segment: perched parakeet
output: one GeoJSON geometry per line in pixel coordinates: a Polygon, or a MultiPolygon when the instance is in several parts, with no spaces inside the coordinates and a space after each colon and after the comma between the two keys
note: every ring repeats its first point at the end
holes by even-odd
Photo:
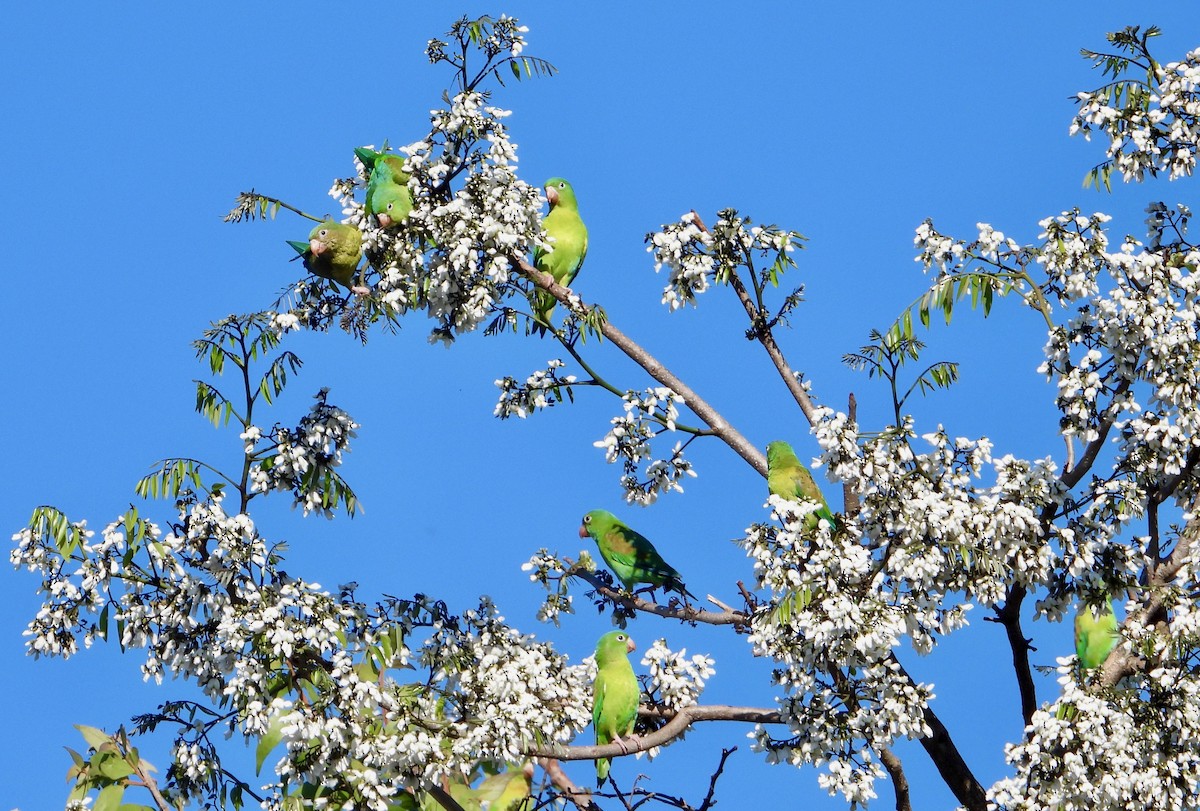
{"type": "Polygon", "coordinates": [[[413,207],[413,196],[407,184],[411,176],[403,170],[404,158],[394,153],[376,152],[367,148],[356,148],[355,152],[369,172],[365,203],[366,213],[375,215],[381,227],[387,228],[402,222],[407,218],[413,207]]]}
{"type": "Polygon", "coordinates": [[[640,583],[650,584],[651,588],[662,585],[666,590],[695,598],[685,588],[678,571],[666,563],[650,541],[645,537],[625,524],[610,512],[603,510],[593,510],[583,517],[579,532],[581,538],[589,537],[596,543],[603,558],[626,589],[632,591],[635,584],[640,583]]]}
{"type": "Polygon", "coordinates": [[[487,811],[526,811],[534,806],[531,798],[534,769],[532,762],[526,761],[522,766],[508,765],[503,772],[490,776],[483,781],[475,793],[481,803],[485,804],[487,811]]]}
{"type": "MultiPolygon", "coordinates": [[[[545,181],[544,188],[551,209],[542,222],[547,236],[553,240],[553,251],[548,251],[539,247],[534,252],[533,263],[538,270],[552,276],[558,284],[569,286],[579,273],[587,253],[588,241],[587,230],[579,214],[576,198],[572,186],[565,179],[555,177],[545,181]]],[[[537,290],[532,301],[535,317],[544,326],[549,326],[556,300],[545,291],[537,290]]]]}
{"type": "MultiPolygon", "coordinates": [[[[598,642],[595,654],[597,672],[593,684],[593,721],[596,744],[601,745],[616,741],[625,747],[622,736],[630,736],[633,732],[640,700],[640,688],[628,657],[637,647],[625,631],[613,631],[604,635],[598,642]]],[[[596,762],[597,786],[602,785],[609,772],[610,762],[608,758],[598,758],[596,762]]]]}
{"type": "Polygon", "coordinates": [[[814,529],[822,518],[832,525],[836,525],[835,517],[829,509],[826,501],[807,467],[799,460],[789,443],[781,441],[775,441],[767,444],[768,482],[769,493],[793,501],[813,501],[821,505],[815,512],[808,515],[805,520],[805,528],[814,529]]]}
{"type": "Polygon", "coordinates": [[[362,233],[353,226],[336,223],[331,219],[326,219],[311,230],[308,242],[287,241],[303,259],[304,267],[315,275],[335,281],[347,287],[352,286],[357,266],[361,256],[362,233]]]}
{"type": "Polygon", "coordinates": [[[1082,601],[1077,611],[1074,622],[1075,645],[1079,664],[1084,672],[1098,667],[1103,664],[1108,655],[1119,639],[1118,626],[1110,598],[1104,608],[1089,606],[1082,601]]]}

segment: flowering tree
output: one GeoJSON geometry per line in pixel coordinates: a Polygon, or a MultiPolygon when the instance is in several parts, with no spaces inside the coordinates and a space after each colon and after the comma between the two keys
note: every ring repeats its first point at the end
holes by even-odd
{"type": "MultiPolygon", "coordinates": [[[[1182,807],[1194,804],[1200,773],[1200,718],[1195,559],[1200,450],[1196,271],[1200,253],[1187,239],[1188,208],[1151,205],[1147,241],[1127,237],[1111,250],[1106,215],[1067,212],[1042,220],[1040,243],[1023,247],[986,224],[971,241],[941,234],[929,220],[916,229],[919,258],[935,276],[927,292],[849,362],[890,382],[895,421],[867,430],[847,411],[820,406],[786,355],[779,333],[802,300],[800,289],[775,295],[804,237],[725,208],[708,225],[694,210],[646,238],[658,268],[669,271],[662,302],[672,310],[726,289],[745,307],[748,338],[762,345],[822,449],[820,461],[845,494],[838,521],[805,521],[820,505],[774,497],[743,540],[754,574],[738,605],[656,601],[618,588],[590,559],[572,560],[538,549],[525,568],[547,591],[541,619],[567,623],[580,587],[623,623],[641,613],[746,634],[751,655],[772,660],[779,701],[770,708],[699,703],[714,662],[654,644],[647,653],[638,736],[624,744],[571,745],[591,719],[590,669],[508,625],[488,598],[461,612],[430,596],[362,598],[349,587],[334,595],[282,570],[283,551],[255,528],[251,503],[286,492],[304,514],[354,514],[358,499],[338,468],[358,425],[322,391],[296,425],[264,427],[261,416],[301,364],[283,345],[289,331],[339,326],[361,336],[423,312],[433,323],[430,338],[451,344],[468,332],[533,331],[529,297],[542,290],[563,304],[564,320],[546,333],[563,354],[529,376],[501,378],[497,417],[525,417],[592,388],[619,398],[620,410],[600,443],[631,502],[650,504],[694,473],[684,451],[696,440],[720,441],[760,474],[768,470],[763,454],[711,405],[592,305],[537,270],[526,258],[535,246],[553,248],[542,232],[539,191],[518,177],[503,110],[491,105],[488,84],[553,73],[549,63],[524,54],[524,28],[504,17],[460,21],[426,53],[456,77],[424,140],[402,147],[414,208],[400,229],[381,229],[360,203],[367,169],[333,184],[347,221],[362,233],[366,263],[353,293],[315,275],[295,285],[274,311],[224,318],[196,343],[214,378],[197,384],[197,410],[217,425],[236,425],[243,450],[241,470],[221,470],[194,459],[167,459],[137,485],[141,496],[174,500],[174,517],[155,522],[133,507],[98,534],[52,507],[39,507],[17,536],[12,562],[40,575],[44,605],[29,625],[30,654],[68,657],[100,638],[143,653],[146,678],[184,677],[205,699],[167,702],[115,734],[81,727],[88,750],[74,755],[72,803],[108,811],[141,786],[153,808],[259,803],[268,808],[482,808],[499,802],[491,787],[536,761],[545,777],[526,804],[597,805],[565,775],[559,761],[615,757],[668,745],[696,721],[750,721],[767,762],[818,766],[821,785],[856,805],[877,797],[876,780],[889,776],[897,809],[910,808],[905,770],[892,748],[901,737],[918,740],[962,806],[1011,808],[1182,807]],[[1048,329],[1042,373],[1057,385],[1064,461],[996,455],[989,439],[917,433],[903,406],[911,392],[953,384],[954,366],[933,363],[901,394],[901,377],[921,351],[913,326],[939,308],[948,319],[966,295],[987,313],[999,297],[1016,297],[1042,314],[1048,329]],[[1006,752],[1013,773],[990,788],[980,783],[930,704],[931,690],[900,666],[898,648],[929,654],[978,607],[1006,628],[1025,732],[1006,752]],[[1022,623],[1033,616],[1061,620],[1073,600],[1092,605],[1119,593],[1127,597],[1119,644],[1092,675],[1061,659],[1062,696],[1038,698],[1022,623]],[[647,374],[643,388],[623,389],[603,376],[590,352],[599,340],[616,345],[647,374]],[[234,731],[255,743],[258,768],[273,767],[267,786],[224,765],[218,739],[234,731]],[[161,778],[152,774],[133,742],[162,726],[174,732],[173,761],[161,778]]],[[[1191,176],[1200,139],[1200,51],[1161,65],[1147,47],[1156,30],[1131,28],[1110,36],[1112,54],[1089,53],[1109,81],[1080,97],[1073,131],[1108,139],[1107,157],[1089,176],[1100,185],[1152,175],[1191,176]]],[[[295,207],[266,195],[245,193],[229,219],[252,219],[295,207]]],[[[648,795],[665,806],[711,808],[724,754],[701,800],[648,795]]]]}

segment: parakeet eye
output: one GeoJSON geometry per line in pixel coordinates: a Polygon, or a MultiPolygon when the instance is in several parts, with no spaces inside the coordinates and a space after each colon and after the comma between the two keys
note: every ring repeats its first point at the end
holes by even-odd
{"type": "Polygon", "coordinates": [[[387,211],[391,211],[394,205],[394,203],[388,203],[386,207],[387,211]]]}
{"type": "Polygon", "coordinates": [[[616,637],[618,641],[622,641],[622,642],[626,641],[627,637],[623,634],[620,634],[616,637]]]}
{"type": "Polygon", "coordinates": [[[322,229],[317,233],[322,237],[326,237],[328,234],[328,230],[326,229],[322,229]]]}
{"type": "Polygon", "coordinates": [[[558,184],[559,188],[565,188],[566,184],[565,182],[561,182],[558,184]]]}
{"type": "Polygon", "coordinates": [[[583,519],[584,524],[590,524],[592,519],[590,515],[585,515],[583,519]]]}

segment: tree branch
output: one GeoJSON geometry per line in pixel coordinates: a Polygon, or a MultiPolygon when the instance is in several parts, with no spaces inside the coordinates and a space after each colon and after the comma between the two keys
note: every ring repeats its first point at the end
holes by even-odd
{"type": "Polygon", "coordinates": [[[996,621],[1004,626],[1012,655],[1012,660],[1019,690],[1022,716],[1026,728],[1032,723],[1032,717],[1037,708],[1036,688],[1033,677],[1028,654],[1033,649],[1028,638],[1024,636],[1021,624],[1020,608],[1027,593],[1025,588],[1017,583],[1008,588],[1004,607],[995,608],[996,621]]]}
{"type": "Polygon", "coordinates": [[[778,710],[724,705],[693,705],[673,712],[650,707],[639,707],[639,716],[670,719],[664,726],[648,734],[624,739],[626,746],[615,743],[586,746],[565,746],[561,744],[546,745],[526,752],[528,756],[538,758],[552,758],[560,760],[593,760],[599,758],[615,758],[644,751],[670,743],[694,723],[702,721],[734,721],[750,723],[782,723],[778,710]]]}
{"type": "Polygon", "coordinates": [[[912,811],[909,793],[909,785],[900,760],[890,748],[882,747],[879,751],[880,761],[888,772],[894,786],[896,811],[912,811]]]}
{"type": "MultiPolygon", "coordinates": [[[[931,730],[931,735],[918,739],[928,754],[945,782],[961,805],[970,811],[986,811],[987,803],[985,790],[973,774],[953,742],[947,729],[930,707],[926,706],[923,712],[924,720],[931,730]]],[[[892,653],[889,657],[906,679],[912,683],[912,678],[892,653]]]]}
{"type": "MultiPolygon", "coordinates": [[[[646,350],[605,319],[599,325],[600,333],[639,365],[655,380],[674,391],[683,398],[685,404],[723,441],[749,464],[765,477],[768,472],[764,452],[753,444],[725,420],[723,416],[646,350]]],[[[523,257],[511,256],[510,261],[539,288],[544,290],[566,306],[572,307],[570,299],[573,295],[571,290],[555,282],[552,277],[537,270],[523,257]]],[[[579,301],[573,310],[587,314],[593,309],[579,301]]]]}
{"type": "MultiPolygon", "coordinates": [[[[697,622],[714,625],[732,625],[742,628],[748,626],[750,618],[747,613],[727,608],[719,612],[697,609],[686,603],[681,609],[666,606],[647,600],[608,585],[594,574],[584,569],[572,566],[565,574],[583,579],[595,588],[599,593],[613,602],[637,611],[686,622],[697,622]]],[[[710,596],[710,600],[721,604],[710,596]]]]}
{"type": "Polygon", "coordinates": [[[596,807],[591,799],[590,792],[577,786],[566,774],[558,760],[544,757],[536,759],[538,763],[549,777],[553,786],[565,797],[570,800],[578,809],[591,809],[596,807]]]}
{"type": "MultiPolygon", "coordinates": [[[[741,280],[736,273],[729,273],[730,284],[744,308],[751,322],[753,335],[763,347],[810,425],[815,423],[816,409],[804,388],[791,368],[774,338],[773,333],[765,324],[762,317],[741,280]]],[[[696,221],[700,228],[704,227],[697,216],[696,221]]]]}
{"type": "MultiPolygon", "coordinates": [[[[1166,610],[1162,600],[1161,593],[1193,557],[1200,540],[1200,516],[1196,513],[1200,505],[1200,494],[1189,505],[1188,510],[1193,516],[1184,527],[1175,548],[1167,559],[1157,567],[1144,589],[1145,603],[1124,621],[1144,626],[1152,625],[1165,617],[1166,610]]],[[[1148,663],[1134,652],[1126,650],[1123,645],[1116,645],[1101,667],[1100,685],[1112,688],[1123,678],[1146,669],[1148,663]]]]}

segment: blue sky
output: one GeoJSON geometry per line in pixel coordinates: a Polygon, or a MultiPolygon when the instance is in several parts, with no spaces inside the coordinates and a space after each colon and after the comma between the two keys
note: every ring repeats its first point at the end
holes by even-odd
{"type": "MultiPolygon", "coordinates": [[[[265,307],[300,270],[284,240],[303,238],[310,226],[284,212],[273,223],[223,224],[237,193],[252,187],[320,215],[339,211],[326,192],[333,178],[351,174],[353,146],[418,140],[450,75],[427,64],[422,48],[461,14],[513,14],[529,27],[527,53],[551,60],[560,75],[499,89],[527,181],[570,178],[590,231],[589,257],[575,288],[701,393],[756,444],[787,438],[805,458],[817,448],[764,355],[743,339],[739,306],[720,289],[705,295],[698,309],[667,314],[643,236],[693,207],[710,221],[726,205],[811,238],[798,260],[807,298],[781,342],[820,400],[841,409],[855,391],[865,427],[880,427],[889,414],[886,388],[840,363],[924,289],[911,238],[923,218],[960,237],[986,221],[1024,243],[1037,238],[1037,220],[1075,206],[1116,214],[1113,231],[1141,235],[1147,201],[1189,202],[1190,183],[1116,186],[1111,196],[1081,188],[1083,174],[1102,157],[1102,145],[1067,138],[1072,94],[1100,83],[1077,49],[1104,46],[1104,33],[1131,23],[1164,27],[1156,52],[1166,62],[1199,45],[1200,16],[1190,4],[1094,3],[687,3],[628,10],[606,4],[468,2],[407,9],[401,16],[370,6],[231,4],[23,5],[8,12],[0,68],[8,125],[0,130],[0,218],[11,228],[0,418],[13,429],[0,525],[15,533],[37,504],[52,503],[99,529],[136,499],[132,486],[156,459],[183,454],[233,466],[241,443],[193,414],[195,365],[190,344],[212,319],[265,307]]],[[[364,426],[343,470],[367,509],[356,520],[305,519],[277,505],[257,517],[267,535],[289,541],[288,571],[328,587],[357,580],[361,596],[426,592],[464,609],[489,593],[513,623],[581,659],[610,624],[585,605],[559,629],[533,620],[541,595],[518,568],[540,545],[573,555],[579,517],[590,508],[610,508],[654,540],[695,592],[732,598],[751,570],[733,539],[763,515],[764,480],[718,443],[692,445],[699,477],[646,511],[621,504],[616,470],[593,446],[620,405],[595,393],[525,421],[495,421],[496,377],[525,375],[561,354],[537,338],[467,336],[450,350],[426,343],[428,324],[414,316],[397,336],[376,333],[365,348],[340,333],[290,338],[307,365],[269,420],[293,421],[322,386],[364,426]]],[[[58,808],[76,722],[111,728],[189,688],[141,684],[137,658],[100,646],[65,663],[24,657],[21,631],[38,606],[31,575],[9,571],[0,590],[0,685],[9,699],[2,808],[58,808]]],[[[968,313],[928,333],[927,359],[961,362],[961,384],[913,405],[920,429],[994,438],[998,454],[1062,458],[1050,387],[1035,374],[1044,337],[1036,314],[1002,301],[989,321],[968,313]]],[[[925,658],[901,652],[914,677],[936,684],[936,708],[985,785],[1004,773],[1002,744],[1020,734],[1020,713],[1002,634],[975,610],[972,625],[925,658]]],[[[650,763],[617,762],[618,778],[648,772],[656,789],[698,799],[722,744],[739,744],[718,795],[733,809],[788,797],[809,808],[843,807],[817,788],[814,771],[764,766],[736,726],[708,726],[650,763]]],[[[767,664],[750,660],[743,638],[641,618],[630,629],[644,650],[655,637],[717,659],[706,703],[767,704],[767,664]]],[[[954,806],[917,744],[898,746],[920,807],[954,806]]],[[[1068,629],[1028,623],[1041,666],[1070,651],[1068,629]]],[[[621,387],[648,384],[607,345],[598,361],[621,387]]],[[[890,785],[879,783],[880,807],[890,806],[890,785]]]]}

